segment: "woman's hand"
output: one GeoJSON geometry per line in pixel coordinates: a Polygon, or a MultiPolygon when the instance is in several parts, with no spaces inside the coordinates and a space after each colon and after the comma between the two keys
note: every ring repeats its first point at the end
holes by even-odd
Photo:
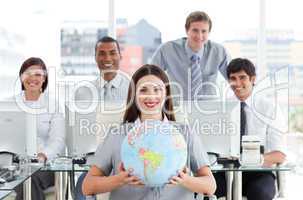
{"type": "Polygon", "coordinates": [[[184,167],[183,170],[179,170],[178,172],[178,176],[173,176],[170,180],[170,184],[175,185],[179,185],[179,184],[184,186],[188,180],[189,180],[191,176],[189,174],[189,169],[186,167],[184,167]]]}
{"type": "Polygon", "coordinates": [[[136,186],[142,186],[144,185],[141,180],[137,177],[132,175],[133,169],[129,169],[126,171],[124,167],[123,163],[120,163],[117,176],[119,179],[119,180],[122,185],[128,185],[126,184],[136,186]]]}
{"type": "Polygon", "coordinates": [[[216,189],[216,183],[214,178],[209,167],[205,166],[198,169],[195,176],[191,176],[189,172],[190,172],[188,168],[185,167],[184,169],[178,172],[178,176],[173,176],[170,180],[170,185],[180,185],[185,188],[193,192],[204,194],[210,194],[208,195],[214,194],[214,193],[216,189]]]}

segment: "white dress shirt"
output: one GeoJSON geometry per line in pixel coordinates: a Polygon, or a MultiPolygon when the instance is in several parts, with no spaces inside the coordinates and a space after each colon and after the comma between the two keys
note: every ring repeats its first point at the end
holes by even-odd
{"type": "Polygon", "coordinates": [[[122,120],[124,115],[126,102],[128,91],[130,81],[128,76],[124,73],[118,70],[116,76],[111,81],[107,81],[101,76],[94,81],[89,83],[90,84],[90,88],[85,85],[78,88],[75,94],[75,104],[82,102],[82,101],[87,102],[90,104],[96,102],[98,103],[92,112],[95,112],[96,121],[101,128],[96,135],[98,143],[102,143],[107,132],[112,125],[120,124],[122,120]],[[91,95],[93,91],[96,94],[91,95]],[[109,88],[107,84],[111,84],[109,88]],[[109,91],[110,95],[107,95],[109,91]]]}
{"type": "Polygon", "coordinates": [[[65,122],[63,113],[55,110],[52,106],[60,107],[54,101],[49,99],[46,92],[42,93],[37,101],[26,101],[25,99],[24,92],[19,95],[20,96],[15,99],[19,98],[23,99],[24,103],[31,108],[35,108],[46,109],[37,115],[37,153],[44,153],[47,157],[48,161],[54,158],[59,154],[64,153],[65,143],[65,122]]]}
{"type": "Polygon", "coordinates": [[[93,82],[91,83],[94,87],[95,88],[90,88],[83,85],[83,87],[78,88],[75,94],[75,100],[78,101],[105,101],[103,100],[110,101],[121,101],[126,102],[128,92],[129,82],[130,82],[129,78],[125,74],[120,71],[119,70],[116,76],[115,76],[113,80],[109,81],[104,80],[102,76],[99,76],[99,78],[93,82]],[[105,99],[105,93],[108,91],[104,91],[107,89],[107,84],[111,85],[110,89],[110,93],[109,98],[105,99]],[[97,93],[98,99],[95,99],[92,94],[92,90],[97,93]]]}
{"type": "Polygon", "coordinates": [[[245,101],[246,105],[244,109],[246,116],[246,127],[245,131],[247,135],[256,135],[260,137],[261,141],[264,146],[266,153],[273,151],[280,151],[286,155],[285,136],[284,132],[287,132],[287,125],[286,121],[278,104],[276,106],[274,102],[275,101],[271,101],[265,97],[260,95],[256,95],[254,96],[252,95],[245,101]]]}

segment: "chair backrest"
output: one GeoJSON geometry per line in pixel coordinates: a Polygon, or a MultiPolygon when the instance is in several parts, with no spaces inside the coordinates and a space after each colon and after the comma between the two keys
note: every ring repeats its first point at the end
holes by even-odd
{"type": "Polygon", "coordinates": [[[199,136],[203,145],[207,152],[217,153],[222,157],[240,157],[240,134],[239,130],[240,118],[240,105],[238,101],[229,101],[207,100],[197,101],[192,102],[188,101],[185,101],[175,106],[176,118],[177,122],[183,123],[187,123],[191,129],[193,129],[199,136]]]}

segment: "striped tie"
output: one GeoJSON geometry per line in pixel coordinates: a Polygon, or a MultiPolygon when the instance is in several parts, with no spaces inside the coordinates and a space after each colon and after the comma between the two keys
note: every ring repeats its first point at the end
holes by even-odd
{"type": "Polygon", "coordinates": [[[201,91],[202,79],[202,75],[200,65],[200,57],[198,55],[194,54],[191,58],[192,63],[191,70],[191,85],[192,83],[191,92],[191,99],[195,99],[194,95],[200,93],[197,91],[198,87],[201,91]]]}
{"type": "Polygon", "coordinates": [[[111,101],[112,99],[112,84],[109,82],[105,84],[104,87],[104,100],[107,101],[111,101]]]}

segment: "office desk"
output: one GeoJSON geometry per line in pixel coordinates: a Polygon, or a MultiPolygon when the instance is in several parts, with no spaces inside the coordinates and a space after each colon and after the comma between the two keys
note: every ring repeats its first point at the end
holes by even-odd
{"type": "Polygon", "coordinates": [[[228,167],[223,167],[225,168],[215,166],[211,167],[212,172],[225,172],[227,175],[227,180],[226,178],[227,184],[227,200],[231,200],[232,199],[237,200],[241,200],[242,198],[242,173],[245,172],[264,172],[277,171],[275,172],[284,171],[290,171],[291,169],[290,167],[286,166],[265,167],[243,167],[245,166],[238,167],[234,167],[231,165],[228,167]]]}
{"type": "Polygon", "coordinates": [[[4,191],[11,192],[19,185],[25,183],[24,186],[25,196],[23,197],[27,200],[30,200],[31,198],[31,176],[37,172],[38,171],[39,171],[42,166],[41,164],[26,164],[21,166],[20,174],[17,175],[16,180],[4,183],[4,184],[0,186],[0,191],[4,191]]]}
{"type": "Polygon", "coordinates": [[[41,168],[41,171],[45,171],[58,172],[69,172],[73,171],[78,172],[84,172],[89,170],[90,168],[90,166],[88,165],[82,165],[74,164],[76,165],[69,164],[53,165],[49,164],[44,166],[41,168]]]}
{"type": "Polygon", "coordinates": [[[41,169],[42,165],[38,164],[27,164],[23,166],[22,165],[22,170],[20,170],[20,174],[17,175],[16,180],[4,183],[4,184],[0,186],[0,190],[12,190],[16,187],[29,179],[35,173],[41,169]]]}
{"type": "Polygon", "coordinates": [[[0,199],[3,199],[13,192],[13,190],[1,190],[0,193],[0,199]]]}
{"type": "MultiPolygon", "coordinates": [[[[254,172],[258,171],[262,172],[271,171],[289,171],[292,169],[288,166],[266,167],[244,167],[242,166],[237,168],[232,165],[228,165],[230,166],[224,168],[216,166],[211,167],[212,172],[225,172],[227,176],[227,200],[232,200],[230,199],[238,200],[242,200],[242,172],[254,172]]],[[[68,181],[68,173],[73,172],[84,172],[89,170],[90,166],[88,165],[76,165],[72,166],[72,164],[67,164],[65,165],[49,165],[42,168],[41,167],[41,171],[51,171],[55,172],[56,182],[56,196],[58,200],[64,199],[68,181]]]]}
{"type": "MultiPolygon", "coordinates": [[[[30,176],[39,170],[44,171],[50,171],[55,172],[56,182],[55,184],[56,188],[56,199],[61,200],[65,199],[65,192],[67,188],[68,178],[68,173],[73,172],[83,172],[88,171],[90,167],[87,165],[79,165],[65,164],[60,165],[47,165],[42,167],[41,165],[28,165],[26,169],[24,170],[23,174],[18,177],[17,180],[7,183],[6,183],[0,187],[0,191],[4,191],[4,193],[10,192],[17,186],[25,181],[26,193],[26,199],[30,199],[30,176]]],[[[254,172],[258,171],[262,172],[269,171],[289,171],[292,169],[288,166],[268,167],[241,167],[237,168],[232,166],[221,168],[223,167],[213,166],[211,168],[212,172],[225,172],[227,175],[227,200],[232,200],[230,199],[238,200],[242,199],[242,172],[254,172]]]]}

